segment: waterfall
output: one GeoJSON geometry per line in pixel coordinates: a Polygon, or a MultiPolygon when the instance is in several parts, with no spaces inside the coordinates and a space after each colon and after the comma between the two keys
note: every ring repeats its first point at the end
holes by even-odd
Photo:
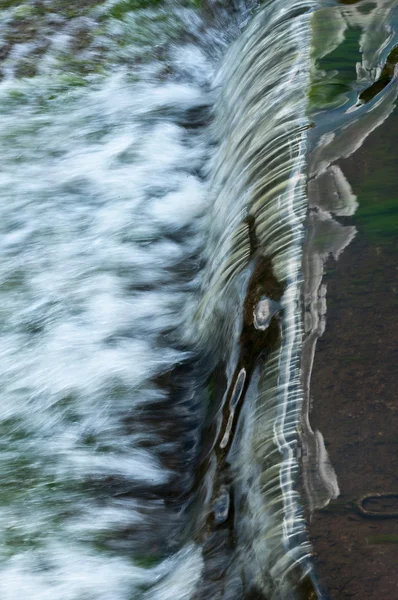
{"type": "MultiPolygon", "coordinates": [[[[310,67],[309,35],[312,4],[308,2],[279,3],[274,1],[259,12],[229,49],[215,78],[216,99],[211,130],[216,148],[209,167],[211,202],[207,228],[209,232],[202,287],[203,295],[196,317],[204,346],[212,348],[217,366],[213,374],[225,371],[225,386],[210,400],[216,404],[219,423],[212,447],[213,456],[207,460],[214,470],[211,495],[216,504],[222,490],[230,496],[229,504],[234,506],[228,541],[215,541],[227,534],[217,521],[206,543],[210,546],[223,545],[227,558],[223,571],[234,598],[243,593],[263,593],[265,598],[288,598],[300,579],[309,569],[309,547],[305,539],[303,520],[297,497],[298,446],[297,431],[302,398],[299,368],[302,332],[300,309],[300,271],[303,237],[303,221],[306,211],[305,159],[308,124],[306,114],[310,67]],[[269,311],[263,327],[258,326],[256,315],[269,311]]],[[[212,583],[202,597],[215,597],[220,568],[217,564],[208,576],[212,583]]]]}
{"type": "MultiPolygon", "coordinates": [[[[376,6],[365,14],[355,7],[320,7],[311,0],[158,0],[91,0],[86,2],[6,1],[0,8],[0,248],[0,371],[3,391],[0,409],[0,596],[2,600],[279,600],[321,597],[314,579],[300,487],[309,495],[311,511],[340,493],[320,432],[312,431],[309,418],[311,372],[316,340],[323,333],[326,291],[322,286],[323,265],[329,253],[339,254],[355,235],[355,227],[340,227],[331,215],[353,215],[358,203],[336,159],[351,154],[394,109],[397,94],[395,54],[391,54],[382,102],[372,86],[381,76],[383,55],[392,51],[391,27],[376,6]],[[359,41],[364,61],[357,65],[357,92],[348,110],[341,110],[341,95],[331,98],[326,125],[322,120],[322,71],[314,65],[337,47],[349,27],[363,28],[359,41]],[[330,248],[318,247],[316,232],[325,225],[337,234],[330,248]],[[323,38],[323,15],[330,15],[331,28],[323,38]]],[[[380,0],[384,10],[392,10],[393,1],[380,0]]]]}
{"type": "Polygon", "coordinates": [[[297,469],[297,423],[301,400],[298,367],[302,328],[298,306],[305,198],[304,161],[308,123],[305,114],[309,72],[310,2],[291,2],[288,6],[277,0],[258,10],[253,4],[230,6],[210,1],[202,11],[187,3],[98,3],[74,13],[36,11],[34,3],[4,9],[3,36],[10,44],[2,65],[0,134],[4,151],[0,189],[3,262],[1,273],[1,347],[4,394],[0,416],[2,436],[2,557],[1,598],[118,600],[184,598],[236,598],[256,593],[268,598],[288,598],[309,568],[303,522],[295,488],[297,469]],[[12,35],[26,19],[36,31],[29,44],[12,35]]]}

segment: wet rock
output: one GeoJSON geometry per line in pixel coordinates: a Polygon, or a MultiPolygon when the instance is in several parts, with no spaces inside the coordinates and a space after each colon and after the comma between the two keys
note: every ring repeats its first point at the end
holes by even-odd
{"type": "Polygon", "coordinates": [[[275,302],[268,298],[262,298],[257,304],[254,310],[253,319],[254,327],[259,330],[264,330],[268,328],[271,319],[280,309],[279,304],[275,302]]]}
{"type": "Polygon", "coordinates": [[[230,498],[229,489],[225,486],[223,486],[220,491],[218,496],[214,504],[214,508],[213,509],[215,522],[220,524],[225,522],[228,518],[230,503],[230,498]]]}

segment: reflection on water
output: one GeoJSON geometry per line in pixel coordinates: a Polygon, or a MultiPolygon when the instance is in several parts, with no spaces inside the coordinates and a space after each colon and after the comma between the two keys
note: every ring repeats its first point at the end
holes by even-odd
{"type": "MultiPolygon", "coordinates": [[[[341,45],[345,50],[349,29],[361,29],[357,48],[348,48],[354,54],[359,51],[363,61],[356,65],[357,78],[350,81],[346,88],[352,92],[339,96],[338,109],[330,110],[314,109],[313,119],[316,125],[312,132],[309,165],[307,234],[303,259],[303,303],[305,338],[303,344],[302,374],[305,397],[302,428],[304,485],[308,495],[310,510],[323,507],[340,493],[336,475],[328,457],[321,432],[312,432],[309,416],[311,406],[310,383],[317,339],[324,333],[326,317],[326,287],[322,282],[324,266],[330,255],[336,260],[344,249],[350,244],[356,233],[355,226],[343,226],[335,217],[346,217],[354,215],[358,207],[358,202],[340,167],[335,164],[338,159],[347,158],[360,148],[366,138],[388,118],[395,106],[398,90],[398,78],[392,79],[387,87],[365,105],[352,104],[354,90],[358,90],[373,76],[377,78],[383,63],[383,57],[397,41],[398,35],[392,28],[392,12],[395,7],[395,2],[382,2],[364,14],[358,7],[332,7],[325,9],[332,34],[325,43],[314,44],[315,72],[323,63],[324,59],[341,45]]],[[[325,33],[325,15],[323,9],[314,15],[315,39],[325,33]]],[[[331,78],[339,79],[340,69],[344,72],[347,66],[335,58],[333,62],[335,69],[331,78]]],[[[349,63],[350,57],[349,51],[344,62],[349,63]]],[[[317,86],[323,76],[318,74],[317,86]]]]}
{"type": "MultiPolygon", "coordinates": [[[[336,262],[356,236],[372,230],[385,209],[383,203],[393,206],[380,184],[381,206],[376,206],[376,196],[372,200],[374,222],[359,234],[353,218],[357,211],[361,220],[361,201],[363,194],[356,197],[344,173],[341,159],[351,157],[361,148],[368,136],[386,121],[396,106],[398,84],[394,60],[398,39],[397,7],[395,2],[376,2],[345,6],[330,6],[315,13],[314,22],[314,89],[312,95],[312,119],[315,125],[310,134],[311,147],[308,164],[308,201],[307,232],[303,258],[303,304],[305,336],[303,343],[302,368],[304,399],[302,423],[303,464],[303,481],[310,513],[326,506],[340,495],[339,481],[327,451],[322,433],[311,427],[311,412],[316,404],[331,401],[325,397],[313,397],[311,393],[311,381],[317,341],[324,334],[327,316],[327,284],[323,282],[326,264],[331,257],[336,262]]],[[[341,439],[331,424],[327,431],[328,438],[335,438],[335,444],[341,443],[341,439]]],[[[359,172],[355,178],[356,189],[362,176],[359,172]]],[[[341,596],[333,592],[329,589],[332,598],[341,596]]],[[[317,535],[323,530],[318,522],[317,535]]],[[[372,286],[372,281],[368,280],[365,285],[372,286]]],[[[352,338],[359,332],[352,331],[352,338]]],[[[327,561],[327,553],[322,558],[327,561]]]]}

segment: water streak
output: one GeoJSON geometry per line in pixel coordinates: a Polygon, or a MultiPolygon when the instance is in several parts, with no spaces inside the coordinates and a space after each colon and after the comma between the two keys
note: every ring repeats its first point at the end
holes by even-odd
{"type": "Polygon", "coordinates": [[[257,2],[109,0],[105,2],[16,2],[9,0],[0,12],[0,137],[3,158],[0,173],[0,218],[2,261],[0,268],[0,348],[3,394],[0,415],[2,485],[0,489],[0,595],[3,600],[89,600],[235,600],[254,597],[275,600],[315,596],[304,517],[297,488],[302,445],[304,485],[314,509],[339,493],[320,433],[310,429],[310,379],[316,341],[323,331],[325,311],[324,262],[331,252],[337,257],[356,232],[336,222],[334,217],[352,215],[358,203],[336,159],[351,154],[388,115],[396,103],[397,81],[394,73],[380,96],[360,103],[360,91],[379,77],[394,38],[389,19],[394,4],[384,0],[365,14],[353,6],[317,8],[311,0],[272,0],[259,6],[257,2]],[[313,110],[314,132],[307,111],[319,98],[319,62],[335,50],[351,28],[361,28],[357,86],[330,99],[327,124],[313,110]],[[330,14],[330,31],[320,48],[316,22],[330,14]],[[317,234],[326,230],[334,235],[330,245],[318,247],[317,234]]]}

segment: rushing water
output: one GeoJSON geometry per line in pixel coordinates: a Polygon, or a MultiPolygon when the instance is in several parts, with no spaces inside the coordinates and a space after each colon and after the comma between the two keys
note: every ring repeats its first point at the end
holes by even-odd
{"type": "Polygon", "coordinates": [[[335,159],[350,155],[389,114],[396,102],[394,3],[385,0],[366,11],[327,2],[321,7],[309,0],[258,2],[109,0],[105,2],[5,1],[0,6],[0,135],[2,154],[0,173],[0,326],[2,401],[0,408],[0,596],[2,600],[158,600],[316,597],[302,506],[297,486],[301,454],[303,486],[311,511],[339,495],[338,483],[319,432],[312,431],[309,418],[311,368],[317,339],[323,333],[326,290],[322,283],[323,265],[330,252],[337,257],[355,235],[355,227],[339,224],[334,217],[353,215],[358,202],[335,159]],[[357,67],[354,60],[337,75],[325,62],[353,30],[359,41],[357,67]],[[389,56],[389,80],[376,90],[389,56]]]}

